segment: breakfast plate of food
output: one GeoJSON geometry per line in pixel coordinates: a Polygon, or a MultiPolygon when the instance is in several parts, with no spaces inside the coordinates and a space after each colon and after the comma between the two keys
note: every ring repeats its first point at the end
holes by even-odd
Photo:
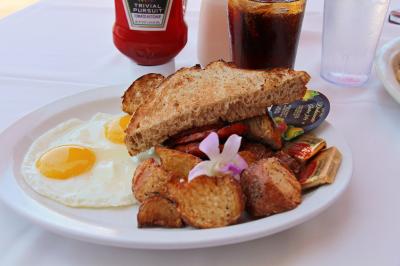
{"type": "Polygon", "coordinates": [[[315,216],[330,206],[348,186],[352,171],[352,158],[350,149],[343,137],[325,119],[329,110],[329,102],[321,93],[307,90],[306,85],[310,78],[306,72],[287,69],[265,70],[242,70],[222,61],[216,61],[204,68],[197,66],[181,69],[168,77],[152,73],[141,77],[128,86],[112,86],[90,90],[58,100],[43,107],[20,119],[0,135],[2,149],[0,164],[0,199],[20,214],[54,232],[77,239],[107,245],[146,249],[183,249],[216,246],[237,243],[271,235],[299,224],[315,216]]]}
{"type": "Polygon", "coordinates": [[[381,81],[384,87],[389,94],[400,104],[400,38],[395,39],[390,41],[381,47],[377,52],[375,60],[375,69],[378,77],[381,81]]]}

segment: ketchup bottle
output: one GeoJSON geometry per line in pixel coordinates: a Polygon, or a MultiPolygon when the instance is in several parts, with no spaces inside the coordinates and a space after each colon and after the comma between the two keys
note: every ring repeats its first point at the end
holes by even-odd
{"type": "Polygon", "coordinates": [[[184,20],[184,9],[183,0],[115,0],[116,20],[113,30],[113,40],[116,47],[124,54],[132,59],[137,63],[141,65],[158,65],[166,63],[176,56],[183,48],[187,41],[187,26],[184,20]]]}

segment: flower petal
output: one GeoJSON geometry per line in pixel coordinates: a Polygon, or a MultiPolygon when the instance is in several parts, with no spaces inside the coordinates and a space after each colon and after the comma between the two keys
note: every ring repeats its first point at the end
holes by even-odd
{"type": "Polygon", "coordinates": [[[248,167],[248,165],[244,159],[239,155],[237,154],[234,159],[230,162],[227,163],[221,167],[214,169],[216,171],[220,173],[229,174],[233,175],[234,177],[238,177],[241,173],[242,171],[248,167]]]}
{"type": "Polygon", "coordinates": [[[233,163],[232,162],[227,164],[224,167],[219,169],[219,172],[224,174],[239,175],[242,171],[244,169],[242,169],[233,163]]]}
{"type": "Polygon", "coordinates": [[[215,132],[211,132],[199,145],[199,149],[207,155],[210,159],[210,160],[214,160],[218,158],[220,155],[219,144],[219,140],[218,136],[215,132]]]}
{"type": "Polygon", "coordinates": [[[195,178],[195,177],[203,175],[212,176],[213,176],[213,171],[214,163],[211,161],[203,161],[196,165],[189,173],[188,180],[189,182],[195,178]]]}
{"type": "Polygon", "coordinates": [[[248,165],[246,161],[238,154],[237,154],[234,160],[235,165],[240,169],[244,170],[244,169],[248,168],[248,165]]]}
{"type": "Polygon", "coordinates": [[[237,154],[239,150],[241,143],[241,137],[235,134],[234,134],[230,136],[225,143],[224,146],[221,156],[223,161],[225,162],[233,160],[237,154]]]}

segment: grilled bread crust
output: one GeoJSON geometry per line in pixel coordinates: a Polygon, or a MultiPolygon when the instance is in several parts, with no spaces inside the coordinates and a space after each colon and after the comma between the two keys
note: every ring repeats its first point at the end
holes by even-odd
{"type": "Polygon", "coordinates": [[[122,98],[122,110],[128,114],[133,115],[139,106],[153,99],[159,84],[165,79],[163,75],[154,73],[149,73],[135,80],[125,92],[122,98]]]}
{"type": "Polygon", "coordinates": [[[287,103],[302,98],[306,90],[305,86],[311,77],[306,72],[287,69],[276,69],[267,71],[261,70],[244,70],[222,61],[217,61],[210,64],[203,70],[199,65],[189,68],[183,68],[162,81],[154,92],[153,99],[141,104],[135,112],[126,131],[127,135],[125,141],[130,154],[135,155],[165,141],[169,137],[188,129],[217,123],[221,121],[232,122],[241,120],[256,116],[265,114],[268,106],[287,103]]]}

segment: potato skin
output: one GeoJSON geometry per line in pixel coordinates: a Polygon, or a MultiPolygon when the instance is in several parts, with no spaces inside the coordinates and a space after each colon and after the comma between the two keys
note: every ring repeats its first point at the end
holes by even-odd
{"type": "Polygon", "coordinates": [[[136,169],[132,181],[132,191],[135,197],[139,202],[143,202],[147,198],[156,194],[166,195],[167,191],[167,183],[173,181],[173,175],[169,173],[165,170],[152,158],[143,161],[136,169]]]}
{"type": "Polygon", "coordinates": [[[248,127],[248,137],[254,140],[268,145],[272,148],[277,150],[282,148],[282,140],[280,131],[276,127],[274,122],[268,113],[265,115],[257,116],[252,118],[246,119],[245,122],[248,127]]]}
{"type": "Polygon", "coordinates": [[[138,228],[151,227],[182,228],[184,225],[177,209],[175,203],[174,203],[168,199],[161,196],[152,196],[144,200],[140,206],[137,216],[138,228]]]}
{"type": "Polygon", "coordinates": [[[304,163],[298,161],[294,158],[285,152],[281,150],[274,154],[274,157],[278,158],[281,163],[288,169],[293,172],[296,176],[299,175],[299,174],[304,166],[304,163]]]}
{"type": "Polygon", "coordinates": [[[295,176],[284,166],[279,161],[277,158],[269,158],[267,159],[263,159],[253,164],[242,172],[240,181],[243,191],[247,198],[246,210],[251,216],[256,218],[263,217],[290,210],[298,206],[301,201],[301,187],[295,176]]]}
{"type": "Polygon", "coordinates": [[[176,202],[178,210],[186,224],[190,225],[197,228],[210,228],[221,227],[237,223],[243,213],[245,205],[245,198],[239,183],[237,180],[230,176],[220,176],[216,177],[200,176],[188,183],[173,184],[169,186],[169,194],[172,200],[176,202]]]}
{"type": "Polygon", "coordinates": [[[201,159],[193,155],[176,150],[165,148],[166,147],[156,146],[155,150],[161,160],[161,167],[172,174],[180,180],[187,181],[189,173],[196,165],[202,161],[201,159]]]}

